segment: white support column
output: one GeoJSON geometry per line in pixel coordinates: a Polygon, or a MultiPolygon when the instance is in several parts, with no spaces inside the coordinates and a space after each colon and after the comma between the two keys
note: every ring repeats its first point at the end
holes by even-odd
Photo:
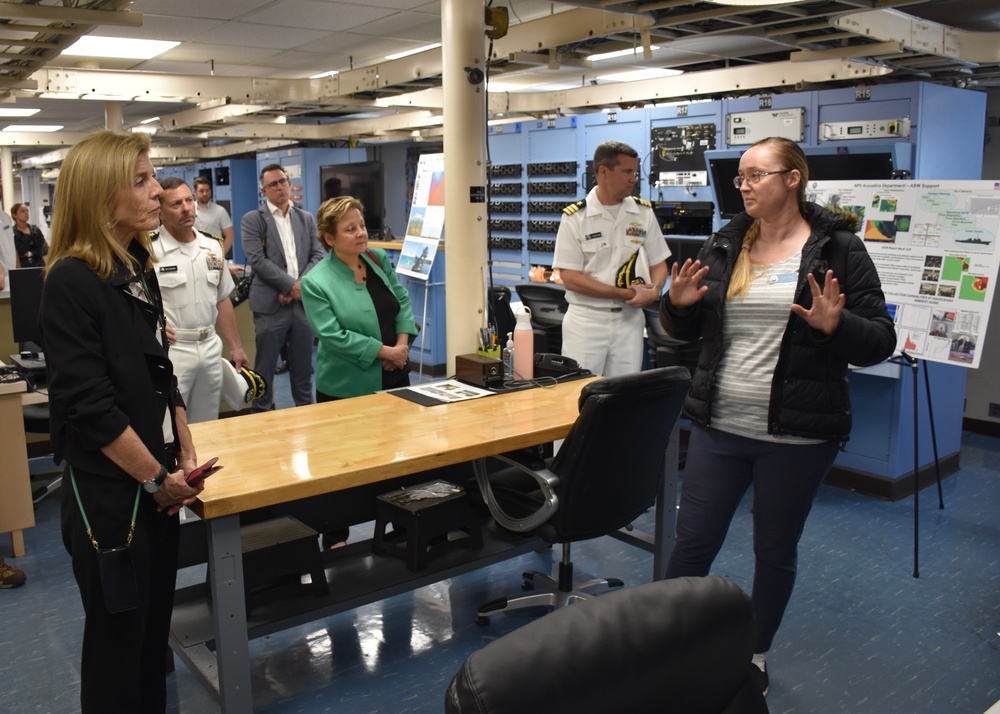
{"type": "Polygon", "coordinates": [[[121,131],[123,126],[122,104],[118,101],[104,101],[105,115],[105,128],[114,131],[121,131]]]}
{"type": "Polygon", "coordinates": [[[477,331],[483,324],[486,307],[482,268],[487,258],[487,203],[472,201],[471,194],[481,192],[485,201],[486,169],[486,106],[484,81],[486,44],[485,5],[484,0],[441,0],[442,17],[444,116],[446,275],[447,368],[449,375],[455,371],[454,355],[474,352],[477,346],[477,331]]]}
{"type": "Polygon", "coordinates": [[[9,215],[10,209],[14,202],[14,186],[12,156],[11,146],[3,146],[0,150],[0,181],[2,181],[2,192],[3,210],[9,215]]]}

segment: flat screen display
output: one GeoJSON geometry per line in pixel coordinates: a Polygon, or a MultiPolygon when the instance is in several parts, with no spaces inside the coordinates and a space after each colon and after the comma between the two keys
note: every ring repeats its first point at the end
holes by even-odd
{"type": "Polygon", "coordinates": [[[14,269],[9,271],[10,302],[11,310],[13,339],[22,345],[23,349],[38,349],[41,345],[41,337],[38,325],[38,318],[43,284],[42,267],[14,269]]]}
{"type": "Polygon", "coordinates": [[[322,166],[320,172],[322,195],[323,200],[340,196],[351,196],[361,201],[365,209],[365,224],[371,238],[382,231],[384,211],[383,169],[381,160],[346,164],[322,166]]]}
{"type": "MultiPolygon", "coordinates": [[[[881,153],[811,154],[806,150],[810,173],[809,180],[891,180],[893,168],[891,153],[881,153]]],[[[743,201],[739,190],[733,185],[733,178],[738,175],[739,163],[739,156],[708,157],[710,177],[715,194],[717,207],[721,218],[729,220],[744,210],[743,201]]]]}

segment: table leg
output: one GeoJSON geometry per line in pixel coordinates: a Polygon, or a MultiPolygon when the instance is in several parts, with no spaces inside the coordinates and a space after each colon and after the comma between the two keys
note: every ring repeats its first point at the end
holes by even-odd
{"type": "Polygon", "coordinates": [[[11,531],[12,552],[14,557],[22,557],[26,553],[24,544],[23,531],[19,530],[11,531]]]}
{"type": "Polygon", "coordinates": [[[218,667],[220,700],[223,712],[249,712],[253,710],[250,671],[239,515],[231,515],[207,521],[209,557],[208,565],[212,590],[213,623],[218,667]]]}

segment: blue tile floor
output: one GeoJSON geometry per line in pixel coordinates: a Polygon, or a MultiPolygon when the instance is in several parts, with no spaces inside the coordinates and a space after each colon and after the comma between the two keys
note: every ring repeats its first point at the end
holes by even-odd
{"type": "MultiPolygon", "coordinates": [[[[939,510],[933,488],[921,493],[921,577],[913,578],[912,498],[892,504],[828,486],[822,487],[802,540],[798,584],[768,661],[771,683],[768,704],[772,713],[849,712],[855,714],[982,713],[1000,697],[1000,439],[964,434],[960,472],[944,481],[945,510],[939,510]]],[[[465,657],[485,644],[540,615],[536,610],[496,616],[487,628],[474,624],[476,605],[518,589],[521,569],[551,567],[551,553],[536,553],[250,643],[254,708],[259,712],[442,712],[445,687],[465,657]]],[[[60,542],[56,495],[38,505],[36,527],[24,532],[28,556],[11,560],[9,539],[0,537],[0,555],[28,573],[27,585],[0,593],[0,656],[1,710],[9,714],[78,712],[79,658],[83,616],[68,558],[60,542]]],[[[651,556],[605,537],[573,547],[578,573],[619,577],[632,584],[650,580],[651,556]]],[[[752,571],[749,504],[743,503],[714,571],[748,589],[752,571]]],[[[217,703],[180,662],[169,678],[170,713],[199,714],[219,711],[217,703]]],[[[181,580],[198,578],[197,569],[188,569],[181,580]]],[[[356,528],[352,540],[364,534],[356,528]]]]}

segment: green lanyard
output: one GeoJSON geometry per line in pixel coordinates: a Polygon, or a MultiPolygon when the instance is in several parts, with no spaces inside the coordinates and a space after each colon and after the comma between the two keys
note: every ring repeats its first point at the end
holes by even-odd
{"type": "MultiPolygon", "coordinates": [[[[71,465],[70,469],[72,486],[86,529],[90,541],[96,551],[99,551],[99,545],[92,533],[92,530],[85,512],[75,479],[74,471],[71,465]]],[[[141,485],[137,485],[137,492],[129,531],[126,542],[126,547],[130,546],[135,529],[137,512],[141,490],[141,485]]]]}

